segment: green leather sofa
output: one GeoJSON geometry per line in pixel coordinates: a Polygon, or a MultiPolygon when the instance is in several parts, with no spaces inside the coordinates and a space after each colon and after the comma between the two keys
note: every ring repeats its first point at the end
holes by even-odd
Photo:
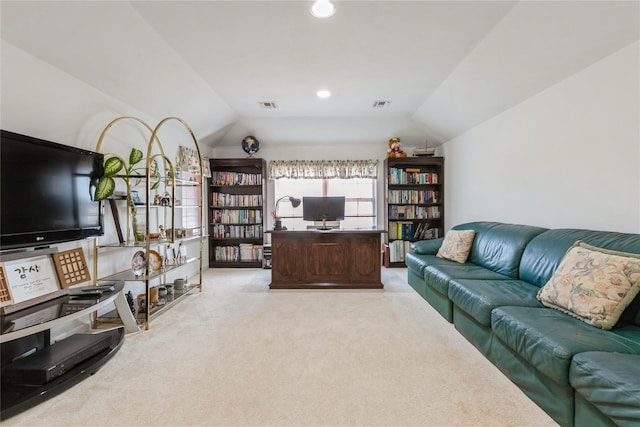
{"type": "MultiPolygon", "coordinates": [[[[550,279],[566,252],[576,241],[581,240],[591,245],[612,250],[640,254],[640,235],[575,229],[553,229],[492,222],[473,222],[452,227],[458,230],[472,229],[476,232],[467,263],[461,264],[435,257],[443,239],[415,242],[412,253],[406,255],[409,284],[468,340],[535,402],[562,426],[581,426],[620,425],[619,420],[631,420],[630,425],[640,425],[640,408],[633,398],[628,403],[608,402],[607,398],[616,399],[617,393],[601,393],[593,390],[610,388],[610,384],[594,375],[589,378],[589,393],[571,382],[580,378],[572,364],[581,360],[573,356],[596,352],[605,353],[613,360],[617,357],[640,357],[640,295],[625,311],[618,325],[610,331],[598,329],[562,312],[544,307],[536,298],[537,291],[550,279]],[[597,401],[592,396],[609,396],[597,401]]],[[[636,376],[630,383],[621,382],[619,393],[638,392],[640,377],[636,376]]]]}

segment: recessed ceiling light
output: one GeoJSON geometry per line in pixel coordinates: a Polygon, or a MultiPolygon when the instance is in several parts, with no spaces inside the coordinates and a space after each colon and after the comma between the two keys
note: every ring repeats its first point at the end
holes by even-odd
{"type": "Polygon", "coordinates": [[[318,0],[314,2],[314,3],[311,9],[311,14],[316,17],[321,18],[326,18],[332,16],[335,12],[335,8],[331,1],[327,0],[318,0]]]}
{"type": "Polygon", "coordinates": [[[331,93],[329,90],[321,90],[317,91],[317,96],[320,98],[326,98],[330,97],[331,93]]]}

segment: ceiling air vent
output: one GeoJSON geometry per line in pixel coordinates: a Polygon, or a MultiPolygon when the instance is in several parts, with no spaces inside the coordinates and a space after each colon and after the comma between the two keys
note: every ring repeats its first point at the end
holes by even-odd
{"type": "Polygon", "coordinates": [[[260,107],[264,109],[276,109],[278,108],[275,102],[259,102],[260,107]]]}
{"type": "Polygon", "coordinates": [[[375,101],[373,104],[373,108],[383,108],[389,106],[389,103],[390,105],[391,101],[375,101]]]}

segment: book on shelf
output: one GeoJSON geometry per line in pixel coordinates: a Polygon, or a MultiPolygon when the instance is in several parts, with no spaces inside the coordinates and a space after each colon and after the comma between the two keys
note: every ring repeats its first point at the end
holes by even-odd
{"type": "Polygon", "coordinates": [[[400,168],[390,167],[388,175],[390,184],[438,184],[438,174],[433,172],[423,172],[418,168],[400,168]]]}
{"type": "Polygon", "coordinates": [[[211,199],[212,205],[216,207],[261,207],[263,204],[262,194],[239,195],[223,193],[213,192],[211,199]]]}
{"type": "Polygon", "coordinates": [[[215,171],[212,175],[212,181],[211,181],[213,185],[227,186],[236,185],[262,185],[262,174],[254,174],[239,172],[235,172],[215,171]]]}
{"type": "Polygon", "coordinates": [[[247,261],[261,261],[263,257],[263,249],[262,245],[256,244],[241,244],[236,246],[221,246],[215,247],[215,252],[214,256],[216,261],[236,262],[247,261]]]}
{"type": "Polygon", "coordinates": [[[215,207],[212,210],[212,217],[211,219],[213,223],[236,224],[262,224],[262,210],[258,209],[248,209],[238,210],[215,207]]]}
{"type": "Polygon", "coordinates": [[[406,254],[411,252],[411,242],[407,240],[396,240],[389,242],[389,261],[393,263],[398,262],[404,262],[406,254]]]}
{"type": "Polygon", "coordinates": [[[388,195],[389,203],[396,203],[394,204],[402,203],[421,204],[434,203],[438,203],[439,199],[439,192],[432,190],[389,190],[388,195]]]}
{"type": "Polygon", "coordinates": [[[440,210],[438,206],[427,206],[405,205],[389,205],[389,217],[390,221],[396,220],[417,219],[436,219],[440,217],[440,210]]]}
{"type": "Polygon", "coordinates": [[[263,227],[261,224],[249,225],[240,225],[218,224],[213,224],[211,228],[211,236],[218,239],[231,238],[263,238],[263,227]]]}

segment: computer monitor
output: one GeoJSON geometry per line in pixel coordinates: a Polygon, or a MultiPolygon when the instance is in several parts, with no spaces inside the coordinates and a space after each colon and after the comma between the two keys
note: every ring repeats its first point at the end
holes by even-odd
{"type": "Polygon", "coordinates": [[[326,197],[303,197],[303,219],[306,221],[322,221],[323,223],[320,229],[329,229],[326,225],[326,221],[338,221],[344,219],[345,209],[345,196],[328,196],[326,197]]]}

